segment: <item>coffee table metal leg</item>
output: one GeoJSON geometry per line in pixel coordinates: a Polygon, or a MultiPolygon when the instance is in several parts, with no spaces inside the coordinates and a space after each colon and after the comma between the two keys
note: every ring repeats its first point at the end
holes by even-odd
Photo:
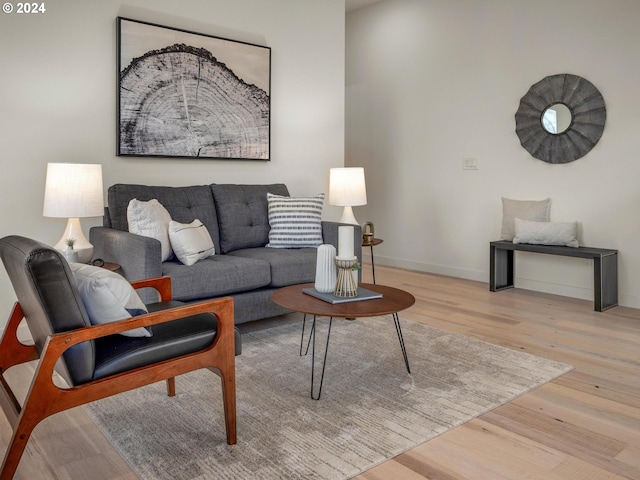
{"type": "Polygon", "coordinates": [[[370,246],[371,256],[372,275],[373,280],[373,284],[376,284],[375,273],[375,266],[373,249],[373,245],[370,246]]]}
{"type": "Polygon", "coordinates": [[[329,317],[329,323],[326,342],[320,382],[318,389],[317,396],[314,396],[314,384],[315,362],[315,355],[316,333],[316,316],[314,316],[311,333],[313,337],[312,352],[312,361],[311,384],[311,398],[315,400],[319,400],[320,399],[324,376],[327,356],[329,341],[331,332],[332,322],[333,317],[329,317]]]}
{"type": "Polygon", "coordinates": [[[404,359],[407,370],[409,374],[411,373],[406,349],[403,337],[398,313],[394,313],[393,316],[394,322],[396,329],[400,345],[404,359]]]}
{"type": "Polygon", "coordinates": [[[301,336],[300,347],[300,356],[307,355],[311,341],[311,336],[314,330],[315,324],[315,323],[316,322],[312,323],[312,327],[311,330],[305,351],[303,355],[303,343],[305,331],[306,323],[306,318],[307,314],[305,313],[303,317],[303,323],[301,336]]]}

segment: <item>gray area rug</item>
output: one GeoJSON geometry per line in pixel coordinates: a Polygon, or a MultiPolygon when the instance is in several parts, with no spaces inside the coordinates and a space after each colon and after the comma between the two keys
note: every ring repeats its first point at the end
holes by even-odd
{"type": "MultiPolygon", "coordinates": [[[[238,443],[233,446],[226,445],[219,377],[206,369],[176,378],[177,397],[167,398],[164,382],[96,402],[85,407],[102,430],[142,479],[342,479],[351,477],[505,403],[571,370],[571,366],[500,347],[412,322],[401,321],[412,374],[407,373],[391,316],[352,320],[334,319],[321,400],[310,399],[311,355],[299,356],[301,322],[243,334],[243,354],[237,358],[237,409],[238,443]]],[[[328,319],[320,319],[318,341],[325,338],[328,319]]]]}

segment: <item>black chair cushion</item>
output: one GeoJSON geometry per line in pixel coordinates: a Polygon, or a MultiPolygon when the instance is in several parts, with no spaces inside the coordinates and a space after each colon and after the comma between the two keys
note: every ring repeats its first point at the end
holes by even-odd
{"type": "MultiPolygon", "coordinates": [[[[217,332],[217,317],[212,314],[199,314],[190,317],[154,325],[152,329],[153,337],[126,337],[119,335],[113,335],[95,340],[96,354],[94,380],[191,353],[204,349],[213,343],[217,332]]],[[[147,305],[150,312],[183,305],[181,302],[173,301],[147,305]]],[[[235,329],[235,336],[236,356],[241,353],[241,340],[239,331],[235,329]]]]}

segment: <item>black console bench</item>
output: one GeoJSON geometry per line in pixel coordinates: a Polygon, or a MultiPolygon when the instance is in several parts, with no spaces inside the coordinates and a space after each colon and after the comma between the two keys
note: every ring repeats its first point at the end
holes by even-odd
{"type": "Polygon", "coordinates": [[[523,244],[514,244],[509,241],[491,241],[490,246],[490,291],[494,292],[514,287],[514,272],[515,266],[514,251],[521,251],[583,258],[592,259],[594,264],[594,307],[596,311],[602,311],[618,305],[617,250],[587,247],[575,247],[523,244]]]}

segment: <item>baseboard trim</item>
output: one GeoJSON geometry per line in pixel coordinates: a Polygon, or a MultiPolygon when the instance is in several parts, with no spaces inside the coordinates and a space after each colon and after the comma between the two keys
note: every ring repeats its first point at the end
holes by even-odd
{"type": "MultiPolygon", "coordinates": [[[[385,266],[394,267],[423,272],[460,278],[488,283],[489,273],[471,269],[465,269],[414,261],[389,257],[375,255],[375,264],[385,266]]],[[[370,261],[370,255],[366,256],[363,253],[363,258],[370,261]]]]}

